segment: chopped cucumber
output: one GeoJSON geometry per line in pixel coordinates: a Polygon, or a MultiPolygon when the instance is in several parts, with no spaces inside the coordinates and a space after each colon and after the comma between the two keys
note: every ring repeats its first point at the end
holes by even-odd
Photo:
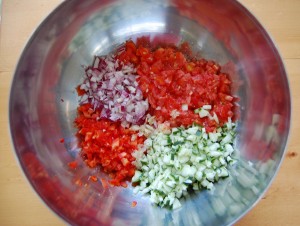
{"type": "MultiPolygon", "coordinates": [[[[140,148],[147,151],[141,158],[137,159],[135,163],[137,169],[132,181],[140,183],[134,190],[143,194],[149,193],[151,202],[174,209],[181,207],[179,199],[183,196],[188,195],[187,191],[189,187],[195,190],[206,189],[210,190],[214,188],[214,184],[221,178],[229,177],[229,173],[227,168],[234,159],[230,156],[235,152],[233,144],[235,136],[235,126],[231,121],[229,125],[225,125],[213,133],[206,133],[205,129],[197,125],[192,126],[186,129],[182,127],[174,128],[167,134],[156,130],[144,143],[144,147],[140,148]]],[[[223,212],[223,207],[218,203],[215,204],[220,207],[220,212],[223,212]]],[[[236,191],[231,191],[231,196],[237,196],[236,191]]],[[[247,178],[243,178],[243,181],[248,183],[247,178]]]]}

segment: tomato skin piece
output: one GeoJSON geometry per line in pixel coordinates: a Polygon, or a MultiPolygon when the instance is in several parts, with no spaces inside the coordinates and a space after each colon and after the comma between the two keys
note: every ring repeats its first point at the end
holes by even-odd
{"type": "Polygon", "coordinates": [[[106,182],[108,181],[102,178],[100,180],[102,185],[104,189],[107,189],[109,186],[108,182],[106,182]]]}
{"type": "Polygon", "coordinates": [[[78,165],[77,161],[71,161],[73,162],[69,162],[68,165],[70,169],[76,169],[78,165]]]}
{"type": "Polygon", "coordinates": [[[184,42],[180,45],[179,50],[188,58],[190,58],[192,55],[192,51],[189,44],[186,42],[184,42]]]}
{"type": "Polygon", "coordinates": [[[150,36],[143,36],[138,38],[137,37],[136,45],[138,46],[142,46],[148,48],[150,48],[151,47],[150,36]]]}
{"type": "Polygon", "coordinates": [[[131,208],[132,206],[133,208],[137,206],[137,202],[135,201],[134,200],[131,204],[131,208]]]}
{"type": "Polygon", "coordinates": [[[94,175],[93,175],[89,177],[89,180],[94,181],[92,182],[97,182],[98,180],[98,178],[94,175]]]}
{"type": "Polygon", "coordinates": [[[86,92],[86,91],[81,89],[80,86],[80,85],[76,87],[76,89],[78,96],[81,96],[85,94],[86,92]]]}
{"type": "Polygon", "coordinates": [[[136,51],[136,47],[135,43],[131,40],[127,41],[125,45],[127,53],[128,52],[135,53],[136,51]]]}

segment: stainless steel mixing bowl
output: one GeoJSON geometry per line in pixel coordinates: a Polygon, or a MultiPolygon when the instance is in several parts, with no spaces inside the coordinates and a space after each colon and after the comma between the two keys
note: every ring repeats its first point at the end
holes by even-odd
{"type": "Polygon", "coordinates": [[[32,186],[49,207],[67,222],[73,225],[223,225],[232,224],[252,208],[269,186],[277,171],[283,158],[290,125],[291,102],[287,77],[282,61],[274,44],[259,22],[240,4],[233,0],[191,0],[147,1],[71,0],[64,2],[50,14],[38,28],[29,41],[18,63],[11,88],[9,112],[12,141],[21,166],[32,186]],[[119,187],[104,189],[100,182],[78,186],[78,178],[91,174],[91,170],[87,167],[73,171],[68,169],[68,163],[78,156],[79,151],[73,123],[78,103],[75,87],[79,84],[83,75],[82,65],[88,65],[93,61],[93,56],[106,54],[128,38],[134,39],[143,35],[149,35],[170,42],[177,43],[183,40],[190,42],[194,52],[205,58],[214,60],[221,64],[224,71],[230,74],[234,84],[233,93],[240,98],[238,112],[238,137],[235,145],[239,151],[237,164],[231,168],[231,177],[218,183],[214,191],[202,191],[191,195],[183,201],[182,208],[172,211],[151,205],[147,197],[133,195],[131,187],[125,189],[119,187]],[[135,208],[131,208],[131,203],[134,199],[138,203],[135,208]],[[58,141],[62,138],[66,139],[64,145],[58,141]]]}

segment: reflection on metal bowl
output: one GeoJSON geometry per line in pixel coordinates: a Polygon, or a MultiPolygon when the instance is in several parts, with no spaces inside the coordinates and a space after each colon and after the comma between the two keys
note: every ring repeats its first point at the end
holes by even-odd
{"type": "Polygon", "coordinates": [[[270,184],[276,173],[283,157],[289,130],[291,105],[287,76],[281,59],[271,39],[259,23],[246,9],[234,0],[145,1],[135,0],[122,1],[74,0],[63,2],[38,28],[28,43],[19,61],[12,84],[9,113],[12,138],[21,166],[32,186],[50,208],[70,224],[75,225],[225,225],[232,224],[254,206],[270,184]],[[134,39],[143,35],[159,37],[167,42],[177,43],[183,40],[190,43],[193,50],[206,59],[211,59],[219,63],[225,72],[229,73],[233,82],[233,94],[240,98],[239,105],[238,136],[235,144],[239,152],[239,160],[236,166],[231,169],[231,177],[216,184],[214,192],[204,191],[194,194],[184,200],[181,209],[172,211],[151,205],[147,197],[133,195],[131,187],[126,189],[117,187],[105,189],[100,184],[94,183],[87,186],[76,186],[76,178],[89,174],[91,169],[86,167],[75,172],[69,170],[67,165],[78,153],[76,131],[73,124],[78,103],[75,87],[80,83],[83,73],[82,65],[89,65],[95,55],[107,54],[121,43],[130,38],[134,39]],[[129,208],[133,200],[139,202],[136,208],[129,208]],[[63,145],[59,141],[63,136],[66,141],[63,145]]]}

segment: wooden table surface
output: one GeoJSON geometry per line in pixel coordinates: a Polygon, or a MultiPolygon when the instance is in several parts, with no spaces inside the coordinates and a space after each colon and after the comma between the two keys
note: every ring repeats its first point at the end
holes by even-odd
{"type": "MultiPolygon", "coordinates": [[[[2,20],[0,26],[0,133],[1,140],[0,145],[0,225],[8,226],[13,225],[41,225],[45,226],[66,224],[50,210],[45,205],[35,193],[23,175],[14,155],[8,128],[8,101],[10,85],[16,63],[25,44],[37,26],[62,0],[2,0],[2,20]]],[[[259,20],[273,38],[280,51],[287,69],[292,94],[293,112],[290,138],[285,158],[277,176],[270,188],[261,201],[242,219],[235,225],[270,225],[274,226],[285,225],[300,225],[300,140],[300,85],[300,0],[240,0],[259,20]]]]}

